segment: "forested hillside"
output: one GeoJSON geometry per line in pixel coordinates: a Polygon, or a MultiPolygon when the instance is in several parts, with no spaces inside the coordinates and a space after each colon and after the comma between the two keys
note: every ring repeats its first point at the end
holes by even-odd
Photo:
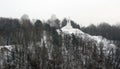
{"type": "Polygon", "coordinates": [[[66,18],[61,21],[57,18],[52,18],[46,21],[37,20],[36,19],[34,23],[27,17],[29,16],[24,15],[21,19],[5,18],[0,18],[0,69],[119,69],[120,67],[120,56],[119,51],[120,53],[119,45],[120,35],[119,37],[120,31],[120,30],[119,26],[112,26],[105,23],[97,26],[91,25],[87,27],[81,27],[76,23],[72,20],[66,18]]]}

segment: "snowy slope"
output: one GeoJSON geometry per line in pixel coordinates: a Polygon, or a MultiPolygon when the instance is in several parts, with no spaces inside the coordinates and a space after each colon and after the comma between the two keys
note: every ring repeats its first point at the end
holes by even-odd
{"type": "MultiPolygon", "coordinates": [[[[116,47],[114,43],[113,45],[113,41],[112,43],[111,41],[106,39],[106,38],[101,37],[103,36],[93,36],[83,32],[82,31],[78,29],[72,28],[70,21],[69,19],[67,22],[67,25],[65,26],[61,29],[63,33],[68,34],[75,34],[75,35],[80,37],[84,39],[85,40],[94,40],[98,46],[100,46],[101,42],[103,44],[103,48],[106,52],[107,54],[107,50],[108,51],[113,49],[115,52],[116,47]]],[[[99,48],[99,47],[98,47],[98,48],[99,48]]]]}

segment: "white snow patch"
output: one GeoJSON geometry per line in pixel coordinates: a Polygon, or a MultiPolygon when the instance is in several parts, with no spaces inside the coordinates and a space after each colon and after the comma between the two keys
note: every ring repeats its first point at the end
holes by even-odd
{"type": "Polygon", "coordinates": [[[6,48],[11,51],[12,50],[14,45],[7,45],[3,46],[0,46],[0,51],[2,48],[6,48]]]}

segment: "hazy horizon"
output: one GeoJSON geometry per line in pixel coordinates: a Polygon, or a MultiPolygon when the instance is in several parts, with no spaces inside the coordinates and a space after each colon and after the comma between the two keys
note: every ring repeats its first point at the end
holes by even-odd
{"type": "Polygon", "coordinates": [[[106,22],[110,24],[115,24],[119,22],[120,22],[120,13],[119,15],[120,11],[120,1],[118,0],[0,0],[0,17],[6,17],[19,18],[24,14],[28,14],[31,20],[32,19],[42,19],[40,20],[44,19],[46,20],[50,18],[52,14],[55,14],[59,19],[63,19],[65,17],[69,17],[73,20],[81,25],[88,25],[92,23],[94,24],[98,24],[102,22],[106,22]]]}

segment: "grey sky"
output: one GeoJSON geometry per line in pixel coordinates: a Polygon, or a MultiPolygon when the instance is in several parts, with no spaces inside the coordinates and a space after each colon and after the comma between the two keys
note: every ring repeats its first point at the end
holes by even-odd
{"type": "Polygon", "coordinates": [[[20,18],[24,13],[28,14],[31,19],[33,18],[36,19],[36,18],[39,19],[49,19],[52,14],[54,14],[60,19],[64,18],[65,17],[69,17],[78,23],[82,25],[87,25],[91,23],[97,24],[101,22],[110,22],[108,23],[113,24],[119,22],[120,22],[120,0],[0,0],[0,17],[5,17],[20,18]]]}

